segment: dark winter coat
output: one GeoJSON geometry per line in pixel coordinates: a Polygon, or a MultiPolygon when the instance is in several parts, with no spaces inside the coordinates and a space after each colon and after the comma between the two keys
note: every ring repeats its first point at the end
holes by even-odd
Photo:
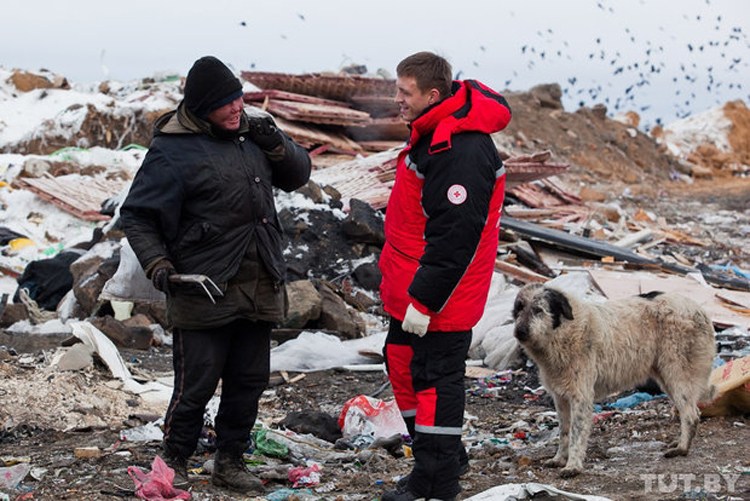
{"type": "Polygon", "coordinates": [[[386,241],[379,263],[382,272],[381,295],[385,310],[398,320],[402,320],[410,302],[423,313],[431,315],[429,331],[465,331],[471,329],[482,316],[497,253],[500,214],[504,197],[505,171],[490,134],[503,129],[511,119],[510,108],[503,97],[480,83],[470,81],[454,82],[453,94],[430,108],[412,122],[409,143],[399,155],[395,181],[386,210],[385,227],[386,241]]]}
{"type": "Polygon", "coordinates": [[[120,210],[121,223],[130,244],[147,274],[163,259],[169,259],[180,274],[201,274],[210,277],[226,293],[214,306],[201,288],[186,286],[173,286],[168,297],[168,315],[173,326],[190,329],[220,326],[239,318],[277,322],[283,318],[285,301],[282,287],[286,269],[281,248],[282,230],[274,203],[273,187],[291,192],[309,180],[311,163],[307,152],[285,135],[282,144],[270,152],[263,152],[248,136],[248,117],[243,114],[239,131],[232,133],[217,131],[208,123],[196,117],[182,106],[157,120],[155,135],[142,165],[120,210]]]}

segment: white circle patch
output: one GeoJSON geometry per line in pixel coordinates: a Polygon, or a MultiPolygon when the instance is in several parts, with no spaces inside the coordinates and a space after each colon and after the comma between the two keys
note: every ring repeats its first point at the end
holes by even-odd
{"type": "Polygon", "coordinates": [[[467,197],[467,191],[465,187],[458,184],[454,184],[448,189],[447,193],[447,197],[450,203],[455,205],[459,205],[466,201],[467,197]]]}

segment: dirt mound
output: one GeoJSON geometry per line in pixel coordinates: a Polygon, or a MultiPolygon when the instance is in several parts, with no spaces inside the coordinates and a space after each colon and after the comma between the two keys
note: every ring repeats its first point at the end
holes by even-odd
{"type": "Polygon", "coordinates": [[[66,147],[72,146],[87,148],[96,146],[115,150],[131,144],[149,145],[152,135],[154,122],[162,112],[152,112],[137,109],[124,113],[103,112],[90,104],[83,105],[73,104],[63,114],[83,116],[82,121],[73,123],[55,120],[48,120],[41,124],[32,137],[15,145],[4,148],[0,152],[46,155],[66,147]]]}
{"type": "Polygon", "coordinates": [[[728,135],[728,139],[733,151],[733,158],[737,163],[741,163],[746,165],[750,164],[750,109],[748,109],[744,102],[738,100],[726,103],[724,107],[724,113],[731,121],[733,125],[728,135]]]}
{"type": "Polygon", "coordinates": [[[606,117],[606,107],[582,108],[572,113],[564,111],[559,100],[554,100],[555,93],[546,90],[554,85],[537,86],[528,92],[505,94],[513,112],[513,118],[508,128],[502,133],[507,139],[505,146],[525,154],[547,148],[552,151],[556,161],[571,164],[570,175],[586,183],[603,183],[648,184],[653,181],[669,180],[670,172],[677,169],[677,162],[650,137],[634,127],[606,117]]]}

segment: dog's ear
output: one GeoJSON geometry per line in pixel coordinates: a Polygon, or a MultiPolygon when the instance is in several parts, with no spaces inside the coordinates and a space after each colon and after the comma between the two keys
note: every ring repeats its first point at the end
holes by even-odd
{"type": "Polygon", "coordinates": [[[574,316],[573,315],[571,306],[566,296],[559,291],[552,289],[546,289],[546,295],[550,310],[553,316],[553,328],[558,328],[561,324],[561,315],[569,320],[573,320],[574,316]]]}

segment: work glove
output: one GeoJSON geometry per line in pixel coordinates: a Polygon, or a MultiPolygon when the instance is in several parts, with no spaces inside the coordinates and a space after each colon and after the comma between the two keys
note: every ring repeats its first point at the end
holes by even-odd
{"type": "Polygon", "coordinates": [[[249,130],[248,134],[251,140],[257,144],[261,149],[269,151],[277,147],[283,140],[282,134],[270,116],[254,116],[249,118],[249,130]]]}
{"type": "Polygon", "coordinates": [[[406,332],[415,334],[421,337],[425,335],[428,329],[428,326],[430,322],[430,316],[420,312],[411,304],[408,305],[402,325],[402,329],[406,332]]]}
{"type": "Polygon", "coordinates": [[[157,263],[151,273],[151,280],[154,287],[158,290],[164,293],[168,293],[169,289],[169,276],[176,273],[176,271],[172,263],[168,259],[164,259],[157,263]]]}

